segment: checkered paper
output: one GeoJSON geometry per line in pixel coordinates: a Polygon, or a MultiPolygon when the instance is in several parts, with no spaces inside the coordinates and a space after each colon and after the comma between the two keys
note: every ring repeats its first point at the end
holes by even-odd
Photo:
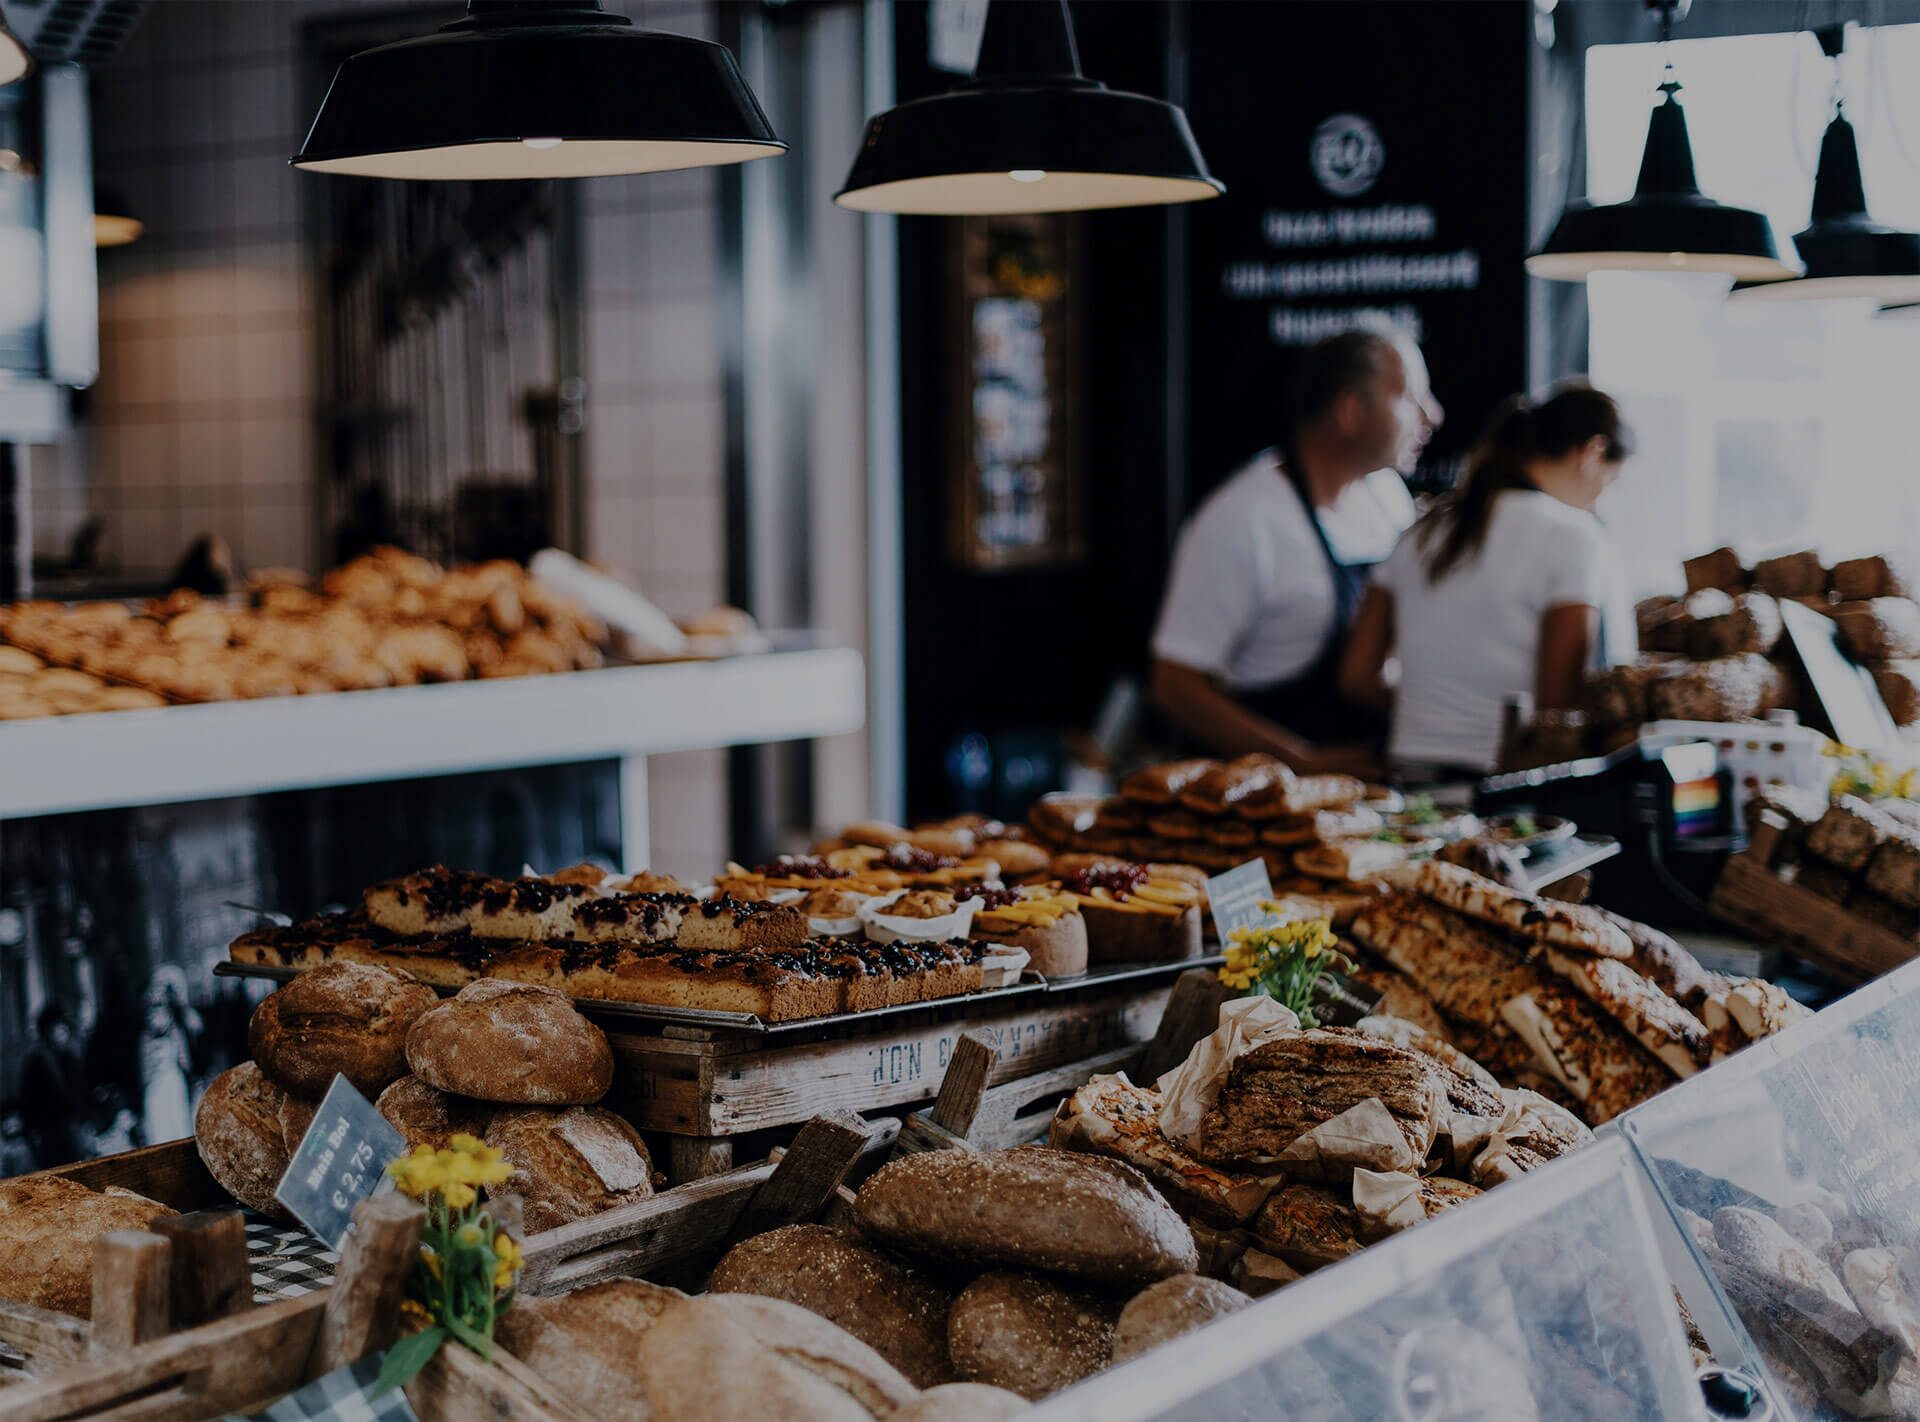
{"type": "Polygon", "coordinates": [[[301,1296],[331,1285],[339,1255],[301,1226],[283,1224],[250,1210],[244,1216],[256,1303],[263,1304],[301,1296]]]}
{"type": "Polygon", "coordinates": [[[368,1400],[385,1355],[381,1352],[334,1371],[245,1420],[231,1415],[222,1422],[419,1422],[401,1388],[391,1390],[376,1401],[368,1400]]]}

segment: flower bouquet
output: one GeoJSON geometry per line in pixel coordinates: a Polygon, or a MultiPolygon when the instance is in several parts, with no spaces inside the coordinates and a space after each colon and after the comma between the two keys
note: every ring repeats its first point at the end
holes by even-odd
{"type": "MultiPolygon", "coordinates": [[[[1311,1008],[1316,986],[1327,970],[1351,971],[1356,965],[1337,949],[1338,941],[1327,918],[1316,918],[1235,928],[1229,934],[1225,962],[1219,970],[1220,981],[1248,996],[1266,994],[1294,1012],[1304,1029],[1320,1025],[1311,1008]]],[[[1280,903],[1264,899],[1259,906],[1270,915],[1282,912],[1280,903]]]]}

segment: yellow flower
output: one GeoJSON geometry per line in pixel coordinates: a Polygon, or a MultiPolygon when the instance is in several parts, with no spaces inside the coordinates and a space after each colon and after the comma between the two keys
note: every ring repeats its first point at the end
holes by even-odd
{"type": "Polygon", "coordinates": [[[513,1286],[513,1272],[506,1264],[501,1264],[496,1269],[493,1284],[496,1292],[504,1292],[513,1286]]]}
{"type": "Polygon", "coordinates": [[[501,1158],[498,1151],[489,1151],[493,1158],[481,1162],[478,1169],[476,1183],[483,1185],[499,1184],[509,1178],[513,1172],[513,1166],[501,1158]]]}
{"type": "Polygon", "coordinates": [[[503,1266],[516,1271],[523,1266],[524,1256],[520,1245],[503,1231],[496,1234],[493,1244],[494,1251],[503,1266]]]}
{"type": "Polygon", "coordinates": [[[468,1154],[477,1154],[487,1149],[478,1138],[469,1133],[459,1132],[450,1136],[450,1144],[453,1151],[468,1154]]]}
{"type": "Polygon", "coordinates": [[[430,1248],[422,1246],[420,1250],[420,1259],[437,1283],[442,1279],[441,1264],[439,1258],[430,1248]]]}
{"type": "Polygon", "coordinates": [[[402,1312],[428,1322],[432,1321],[432,1314],[425,1306],[416,1300],[409,1298],[402,1300],[401,1306],[402,1312]]]}
{"type": "Polygon", "coordinates": [[[449,1207],[456,1210],[463,1210],[475,1203],[478,1197],[477,1192],[473,1186],[463,1182],[455,1181],[445,1185],[441,1192],[449,1207]]]}
{"type": "Polygon", "coordinates": [[[477,1224],[470,1222],[461,1227],[457,1232],[455,1238],[459,1244],[469,1247],[477,1247],[485,1243],[485,1237],[477,1224]]]}

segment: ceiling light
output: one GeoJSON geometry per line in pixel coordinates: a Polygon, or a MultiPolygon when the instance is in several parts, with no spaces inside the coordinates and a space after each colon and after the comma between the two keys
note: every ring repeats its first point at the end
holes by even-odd
{"type": "Polygon", "coordinates": [[[1839,92],[1838,57],[1844,51],[1845,25],[1835,24],[1815,31],[1824,53],[1836,62],[1834,115],[1823,136],[1808,227],[1792,239],[1805,267],[1805,276],[1789,281],[1736,287],[1731,296],[1741,301],[1867,298],[1886,303],[1920,300],[1920,234],[1888,227],[1872,220],[1867,213],[1862,174],[1854,131],[1844,112],[1844,98],[1839,92]]]}
{"type": "Polygon", "coordinates": [[[10,85],[24,77],[32,70],[33,62],[26,47],[5,24],[4,18],[0,18],[0,86],[10,85]]]}
{"type": "Polygon", "coordinates": [[[1114,90],[1082,76],[1066,0],[1001,0],[990,4],[973,79],[941,94],[910,101],[871,118],[837,203],[852,210],[937,215],[1048,212],[1181,203],[1216,197],[1225,187],[1210,174],[1180,107],[1150,97],[1114,90]]]}
{"type": "Polygon", "coordinates": [[[144,231],[144,222],[132,212],[132,208],[116,190],[110,187],[98,187],[95,192],[94,211],[94,240],[96,248],[125,245],[138,239],[144,231]]]}
{"type": "Polygon", "coordinates": [[[726,48],[705,40],[635,29],[627,18],[602,11],[599,0],[469,0],[467,17],[433,33],[364,51],[342,63],[293,165],[310,171],[405,179],[538,179],[648,172],[736,163],[785,151],[726,48]]]}
{"type": "MultiPolygon", "coordinates": [[[[1751,281],[1779,280],[1796,275],[1796,269],[1781,259],[1768,221],[1763,214],[1714,202],[1698,189],[1684,111],[1676,96],[1681,88],[1669,64],[1661,89],[1664,99],[1653,108],[1634,197],[1624,202],[1598,206],[1580,200],[1570,203],[1539,250],[1525,261],[1528,272],[1538,277],[1581,281],[1596,270],[1716,272],[1751,281]]],[[[1669,41],[1680,0],[1647,0],[1648,7],[1661,13],[1661,43],[1669,41]]]]}

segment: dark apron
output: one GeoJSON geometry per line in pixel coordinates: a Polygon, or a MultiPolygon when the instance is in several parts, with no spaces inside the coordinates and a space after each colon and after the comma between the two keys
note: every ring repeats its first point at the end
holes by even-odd
{"type": "Polygon", "coordinates": [[[1291,458],[1282,457],[1281,471],[1299,498],[1332,577],[1336,613],[1326,637],[1313,662],[1294,678],[1257,688],[1234,690],[1233,697],[1252,711],[1312,742],[1381,742],[1386,735],[1387,717],[1381,710],[1345,699],[1339,692],[1338,673],[1347,638],[1364,597],[1374,563],[1343,563],[1336,555],[1291,458]]]}

